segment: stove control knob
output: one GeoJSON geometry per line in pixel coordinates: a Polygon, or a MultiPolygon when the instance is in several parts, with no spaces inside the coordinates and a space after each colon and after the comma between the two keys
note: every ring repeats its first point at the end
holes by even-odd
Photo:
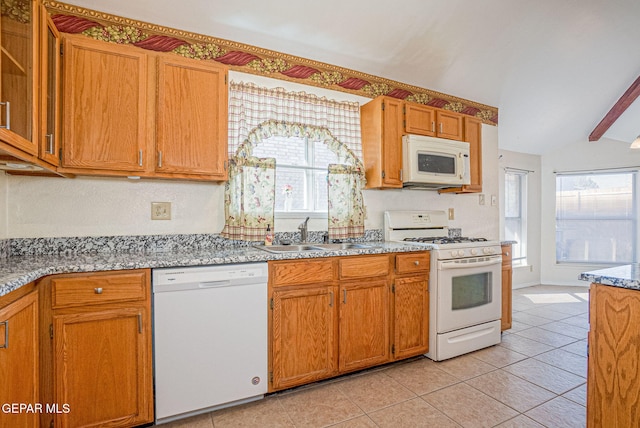
{"type": "Polygon", "coordinates": [[[451,257],[457,257],[458,253],[456,250],[452,250],[451,253],[450,251],[451,257]]]}
{"type": "Polygon", "coordinates": [[[476,249],[471,249],[470,251],[471,255],[475,255],[474,256],[478,254],[476,253],[478,253],[476,249]]]}
{"type": "Polygon", "coordinates": [[[492,254],[496,251],[493,248],[489,247],[486,248],[484,248],[483,251],[485,254],[492,254]]]}

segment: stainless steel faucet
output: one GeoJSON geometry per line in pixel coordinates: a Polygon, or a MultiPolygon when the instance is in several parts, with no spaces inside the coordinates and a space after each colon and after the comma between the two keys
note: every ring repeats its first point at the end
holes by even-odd
{"type": "Polygon", "coordinates": [[[300,229],[301,241],[302,243],[307,242],[308,229],[308,225],[309,217],[307,217],[298,227],[299,231],[300,229]]]}

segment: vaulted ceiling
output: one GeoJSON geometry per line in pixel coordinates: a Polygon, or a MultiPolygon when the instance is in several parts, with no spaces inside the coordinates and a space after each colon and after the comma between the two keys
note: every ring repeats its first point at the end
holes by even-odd
{"type": "Polygon", "coordinates": [[[640,74],[640,26],[640,0],[482,0],[405,0],[394,2],[375,0],[327,0],[320,2],[285,0],[252,1],[248,0],[109,0],[71,0],[67,3],[151,23],[234,41],[343,67],[459,97],[499,108],[499,145],[504,149],[541,155],[567,143],[606,144],[607,138],[630,143],[640,132],[640,101],[635,101],[604,134],[599,142],[588,142],[589,135],[640,74]]]}

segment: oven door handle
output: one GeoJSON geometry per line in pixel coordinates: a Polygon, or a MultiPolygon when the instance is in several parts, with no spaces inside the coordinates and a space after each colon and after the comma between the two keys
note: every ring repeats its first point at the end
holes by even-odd
{"type": "Polygon", "coordinates": [[[442,261],[438,262],[438,269],[441,270],[452,269],[456,269],[475,268],[489,266],[502,263],[502,256],[495,256],[488,259],[489,260],[467,263],[462,263],[458,260],[442,261]]]}

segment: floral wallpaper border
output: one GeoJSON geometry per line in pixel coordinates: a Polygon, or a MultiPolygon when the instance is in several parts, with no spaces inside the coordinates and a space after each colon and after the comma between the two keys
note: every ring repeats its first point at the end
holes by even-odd
{"type": "Polygon", "coordinates": [[[485,123],[498,125],[498,109],[493,107],[445,94],[336,66],[236,42],[169,28],[104,13],[51,0],[43,1],[59,31],[66,33],[80,33],[92,38],[122,44],[129,44],[145,49],[162,52],[172,52],[186,57],[204,60],[213,60],[226,65],[233,70],[341,91],[372,98],[383,95],[449,110],[479,118],[485,123]]]}

